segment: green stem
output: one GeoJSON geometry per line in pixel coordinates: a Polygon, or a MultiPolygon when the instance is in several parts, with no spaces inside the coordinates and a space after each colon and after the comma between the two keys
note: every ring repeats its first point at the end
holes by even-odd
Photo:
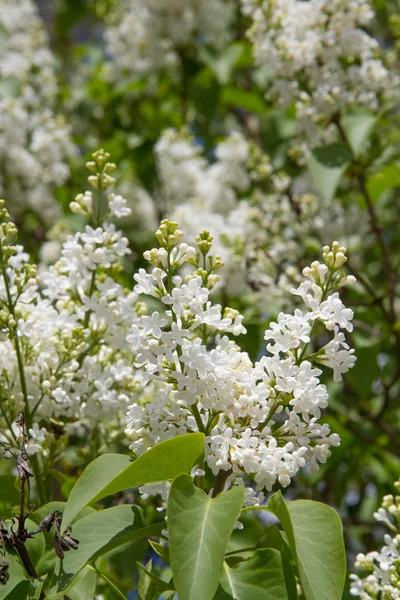
{"type": "MultiPolygon", "coordinates": [[[[26,379],[22,352],[17,333],[17,331],[15,331],[13,336],[18,366],[20,383],[24,401],[24,407],[26,427],[28,431],[32,426],[32,417],[29,405],[26,379]]],[[[32,465],[39,497],[41,504],[45,504],[46,500],[46,494],[45,489],[41,475],[39,463],[37,458],[34,454],[30,459],[32,465]]],[[[14,304],[12,298],[8,276],[4,262],[2,252],[1,253],[2,271],[8,303],[8,309],[14,320],[16,322],[16,317],[14,304]]]]}
{"type": "MultiPolygon", "coordinates": [[[[14,343],[17,359],[21,388],[24,399],[25,420],[26,420],[27,429],[32,428],[32,419],[28,399],[28,394],[23,360],[22,353],[17,333],[15,330],[14,335],[14,343]]],[[[3,262],[2,271],[8,303],[8,309],[14,320],[16,323],[16,317],[14,304],[12,298],[8,276],[5,266],[3,262]]]]}
{"type": "Polygon", "coordinates": [[[194,417],[196,421],[196,423],[200,432],[205,433],[205,429],[198,409],[197,404],[195,404],[191,406],[191,410],[194,417]]]}
{"type": "Polygon", "coordinates": [[[254,552],[259,548],[256,546],[252,547],[250,547],[244,548],[226,553],[225,555],[226,557],[236,555],[234,554],[238,554],[246,552],[254,552]]]}
{"type": "MultiPolygon", "coordinates": [[[[99,187],[98,188],[96,212],[96,215],[93,220],[93,225],[95,229],[101,224],[101,204],[102,196],[101,177],[99,177],[98,182],[99,187]]],[[[95,284],[97,271],[97,268],[95,268],[92,273],[92,275],[88,293],[88,297],[90,298],[94,292],[95,288],[95,284]]],[[[85,329],[88,327],[92,310],[88,310],[85,315],[85,317],[83,325],[85,329]]]]}
{"type": "Polygon", "coordinates": [[[15,442],[17,441],[17,437],[14,432],[12,428],[11,422],[9,420],[1,402],[0,405],[0,409],[2,413],[4,419],[6,423],[11,435],[15,442]]]}
{"type": "Polygon", "coordinates": [[[89,565],[89,569],[90,569],[97,573],[109,586],[118,596],[122,600],[127,600],[126,596],[122,593],[119,589],[106,575],[102,573],[93,565],[93,566],[89,565]]]}
{"type": "MultiPolygon", "coordinates": [[[[333,271],[331,271],[325,286],[324,289],[321,299],[321,303],[325,301],[327,296],[330,289],[330,285],[333,275],[333,271]]],[[[310,343],[311,342],[307,342],[304,346],[297,361],[296,362],[297,365],[300,365],[304,358],[304,356],[310,343]]],[[[315,331],[318,323],[315,319],[311,328],[309,338],[310,336],[310,341],[315,331]]]]}
{"type": "MultiPolygon", "coordinates": [[[[96,267],[92,273],[92,274],[88,295],[89,299],[91,297],[93,293],[95,288],[96,272],[96,267]]],[[[87,310],[84,321],[83,326],[85,329],[89,326],[90,316],[92,311],[91,310],[87,310]]]]}
{"type": "Polygon", "coordinates": [[[273,417],[278,409],[280,407],[281,403],[279,398],[281,394],[278,394],[278,396],[274,405],[268,415],[265,421],[258,426],[257,428],[260,432],[266,427],[273,417]]]}
{"type": "Polygon", "coordinates": [[[33,418],[36,412],[39,407],[42,400],[44,396],[43,392],[40,398],[34,407],[31,413],[32,418],[33,418]]]}
{"type": "Polygon", "coordinates": [[[168,287],[167,291],[169,295],[171,294],[172,290],[172,274],[170,256],[171,252],[172,251],[168,250],[167,257],[167,271],[168,287]]]}

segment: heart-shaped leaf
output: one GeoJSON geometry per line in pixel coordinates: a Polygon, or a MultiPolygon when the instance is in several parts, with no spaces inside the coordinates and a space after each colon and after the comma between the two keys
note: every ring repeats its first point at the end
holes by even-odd
{"type": "Polygon", "coordinates": [[[216,498],[212,499],[194,485],[190,476],[182,475],[175,480],[171,488],[168,503],[168,524],[170,547],[170,556],[174,582],[179,597],[186,600],[211,600],[214,596],[220,579],[222,575],[225,550],[241,509],[244,497],[244,488],[239,486],[220,494],[216,498]]]}

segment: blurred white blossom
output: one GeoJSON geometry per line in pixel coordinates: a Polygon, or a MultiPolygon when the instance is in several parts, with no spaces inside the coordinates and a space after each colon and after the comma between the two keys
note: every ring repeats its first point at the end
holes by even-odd
{"type": "MultiPolygon", "coordinates": [[[[350,575],[351,585],[351,594],[364,600],[395,600],[400,598],[400,495],[388,495],[383,498],[382,505],[374,515],[377,521],[387,526],[391,530],[392,535],[384,534],[384,544],[380,550],[358,555],[355,564],[357,570],[364,572],[361,576],[354,574],[350,575]]],[[[396,481],[395,485],[396,491],[400,493],[400,481],[396,481]]]]}
{"type": "Polygon", "coordinates": [[[113,70],[135,73],[148,73],[179,65],[179,52],[191,45],[205,45],[220,46],[227,40],[229,27],[228,9],[231,3],[225,0],[159,0],[121,0],[110,17],[110,24],[106,32],[106,40],[108,49],[114,60],[113,70]]]}
{"type": "Polygon", "coordinates": [[[70,129],[63,116],[56,114],[55,108],[57,91],[53,58],[48,46],[47,35],[36,6],[32,0],[1,0],[0,23],[2,46],[0,53],[0,77],[2,84],[2,93],[0,99],[0,193],[6,197],[13,215],[27,208],[37,213],[46,225],[55,221],[61,211],[53,196],[54,187],[63,185],[69,176],[68,158],[76,152],[70,138],[70,129]]]}
{"type": "Polygon", "coordinates": [[[253,44],[254,54],[257,63],[267,68],[272,77],[272,84],[266,95],[282,106],[296,105],[298,135],[297,146],[292,150],[299,158],[312,147],[318,145],[324,137],[329,139],[330,129],[325,127],[341,112],[356,107],[362,107],[373,112],[377,111],[385,99],[392,103],[400,79],[388,71],[382,59],[382,53],[377,40],[368,33],[368,28],[375,15],[369,2],[362,0],[311,0],[306,2],[299,0],[241,0],[242,12],[253,20],[248,34],[253,44]]]}

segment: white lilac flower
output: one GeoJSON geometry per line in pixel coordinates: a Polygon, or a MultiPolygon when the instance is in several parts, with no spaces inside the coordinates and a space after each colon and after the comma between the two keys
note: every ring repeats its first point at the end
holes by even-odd
{"type": "Polygon", "coordinates": [[[46,428],[42,427],[40,428],[35,422],[28,432],[28,441],[26,445],[26,450],[29,456],[37,453],[41,453],[46,454],[46,450],[43,446],[46,439],[46,428]]]}
{"type": "Polygon", "coordinates": [[[55,101],[57,92],[53,58],[49,48],[46,32],[35,4],[32,0],[9,0],[0,11],[0,27],[2,31],[2,50],[0,56],[0,77],[4,85],[0,105],[0,192],[9,202],[13,215],[28,207],[39,215],[45,224],[53,222],[60,215],[60,209],[53,196],[54,187],[62,185],[69,176],[68,158],[74,154],[75,150],[70,138],[70,129],[62,116],[55,114],[55,101]]]}
{"type": "Polygon", "coordinates": [[[266,95],[282,106],[296,105],[298,137],[294,152],[300,157],[333,133],[326,127],[337,114],[355,106],[362,107],[373,112],[377,111],[383,100],[393,101],[399,79],[389,72],[382,59],[382,51],[377,40],[368,33],[368,28],[375,15],[370,3],[365,0],[310,0],[306,2],[299,0],[241,0],[242,11],[253,21],[248,33],[252,42],[255,59],[258,64],[267,67],[272,76],[272,84],[266,95]]]}
{"type": "Polygon", "coordinates": [[[105,34],[108,50],[113,59],[113,71],[139,74],[155,72],[164,69],[176,68],[179,64],[179,52],[191,45],[195,47],[204,45],[221,46],[229,37],[229,0],[160,0],[119,0],[109,19],[110,23],[105,34]]]}
{"type": "Polygon", "coordinates": [[[215,151],[215,159],[212,163],[205,157],[202,147],[196,143],[194,138],[187,130],[166,129],[155,146],[155,150],[163,200],[168,216],[180,223],[185,233],[185,238],[189,244],[193,244],[199,231],[208,230],[214,238],[214,253],[222,257],[225,265],[220,275],[225,284],[236,294],[243,289],[243,262],[242,255],[247,217],[247,204],[239,199],[239,194],[250,189],[250,176],[248,164],[250,155],[249,144],[241,133],[235,132],[217,144],[215,151]]]}
{"type": "Polygon", "coordinates": [[[127,201],[124,197],[120,195],[110,194],[108,198],[108,202],[111,216],[114,216],[118,218],[126,217],[131,215],[131,209],[127,205],[127,201]]]}
{"type": "MultiPolygon", "coordinates": [[[[28,263],[29,258],[20,246],[10,246],[6,272],[11,296],[15,304],[17,338],[24,349],[27,398],[33,418],[44,425],[52,418],[63,424],[65,432],[80,429],[83,434],[96,425],[101,429],[116,430],[124,418],[126,407],[136,399],[144,384],[146,378],[134,368],[135,356],[126,340],[129,332],[139,318],[135,308],[138,296],[135,292],[127,290],[114,278],[121,260],[128,252],[128,241],[116,227],[106,221],[97,221],[92,214],[92,202],[84,202],[92,223],[73,235],[68,236],[62,247],[60,259],[52,266],[42,267],[39,281],[33,266],[28,263]]],[[[5,398],[5,406],[11,423],[18,411],[24,408],[17,355],[12,339],[8,334],[9,325],[3,323],[4,331],[0,341],[0,358],[2,365],[0,382],[5,398]]],[[[108,155],[101,151],[94,154],[95,170],[91,161],[88,166],[105,182],[103,175],[111,170],[108,155]]],[[[38,452],[45,430],[34,424],[29,431],[29,451],[38,452]]],[[[143,322],[151,335],[157,335],[167,321],[152,315],[143,322]]],[[[7,213],[0,206],[3,232],[8,230],[10,240],[16,229],[7,219],[7,213]]],[[[0,299],[4,302],[7,298],[4,277],[0,277],[0,299]]],[[[3,260],[4,245],[8,238],[4,237],[0,246],[0,260],[3,260]]],[[[118,206],[123,208],[123,203],[118,199],[118,206]]],[[[87,191],[84,197],[91,198],[87,191]]]]}
{"type": "MultiPolygon", "coordinates": [[[[330,456],[330,447],[339,445],[339,437],[331,432],[329,426],[318,421],[328,402],[327,388],[318,380],[323,371],[315,366],[315,357],[329,355],[332,360],[324,363],[343,374],[355,360],[340,328],[349,329],[350,314],[343,315],[343,309],[329,312],[330,320],[334,319],[336,342],[314,353],[307,352],[311,339],[311,332],[317,324],[331,331],[317,305],[311,311],[308,297],[321,304],[330,298],[337,299],[335,290],[342,278],[335,263],[327,267],[330,272],[329,283],[309,284],[318,287],[320,294],[305,292],[305,311],[296,310],[294,315],[281,314],[265,333],[269,354],[254,364],[237,343],[227,337],[226,333],[240,334],[245,331],[237,312],[228,308],[224,311],[209,300],[214,263],[209,253],[211,235],[203,231],[197,239],[199,250],[209,243],[199,266],[200,252],[191,262],[193,271],[187,275],[185,282],[175,274],[174,257],[180,254],[179,245],[183,235],[175,222],[163,221],[156,235],[167,256],[165,270],[155,267],[158,250],[154,249],[145,253],[154,270],[148,275],[143,271],[135,277],[137,293],[152,296],[168,309],[164,319],[155,311],[152,317],[141,316],[133,326],[127,339],[137,356],[137,366],[146,372],[153,392],[140,398],[128,408],[126,433],[131,440],[131,449],[139,455],[161,441],[192,431],[201,431],[206,435],[205,454],[207,466],[217,478],[224,471],[231,484],[243,474],[253,480],[258,491],[271,490],[276,481],[286,487],[301,467],[307,465],[314,470],[330,456]],[[352,358],[347,361],[341,356],[335,363],[335,352],[350,354],[352,358]]],[[[335,242],[331,251],[338,263],[345,250],[335,242]]],[[[312,273],[321,271],[319,264],[313,262],[312,273]]]]}

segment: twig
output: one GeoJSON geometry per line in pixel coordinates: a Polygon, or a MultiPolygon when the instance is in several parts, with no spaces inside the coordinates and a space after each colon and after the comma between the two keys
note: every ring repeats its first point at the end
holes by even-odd
{"type": "Polygon", "coordinates": [[[214,498],[220,493],[224,491],[225,485],[227,480],[232,473],[232,469],[226,470],[228,471],[221,470],[217,475],[214,482],[214,486],[212,496],[212,498],[214,498]]]}

